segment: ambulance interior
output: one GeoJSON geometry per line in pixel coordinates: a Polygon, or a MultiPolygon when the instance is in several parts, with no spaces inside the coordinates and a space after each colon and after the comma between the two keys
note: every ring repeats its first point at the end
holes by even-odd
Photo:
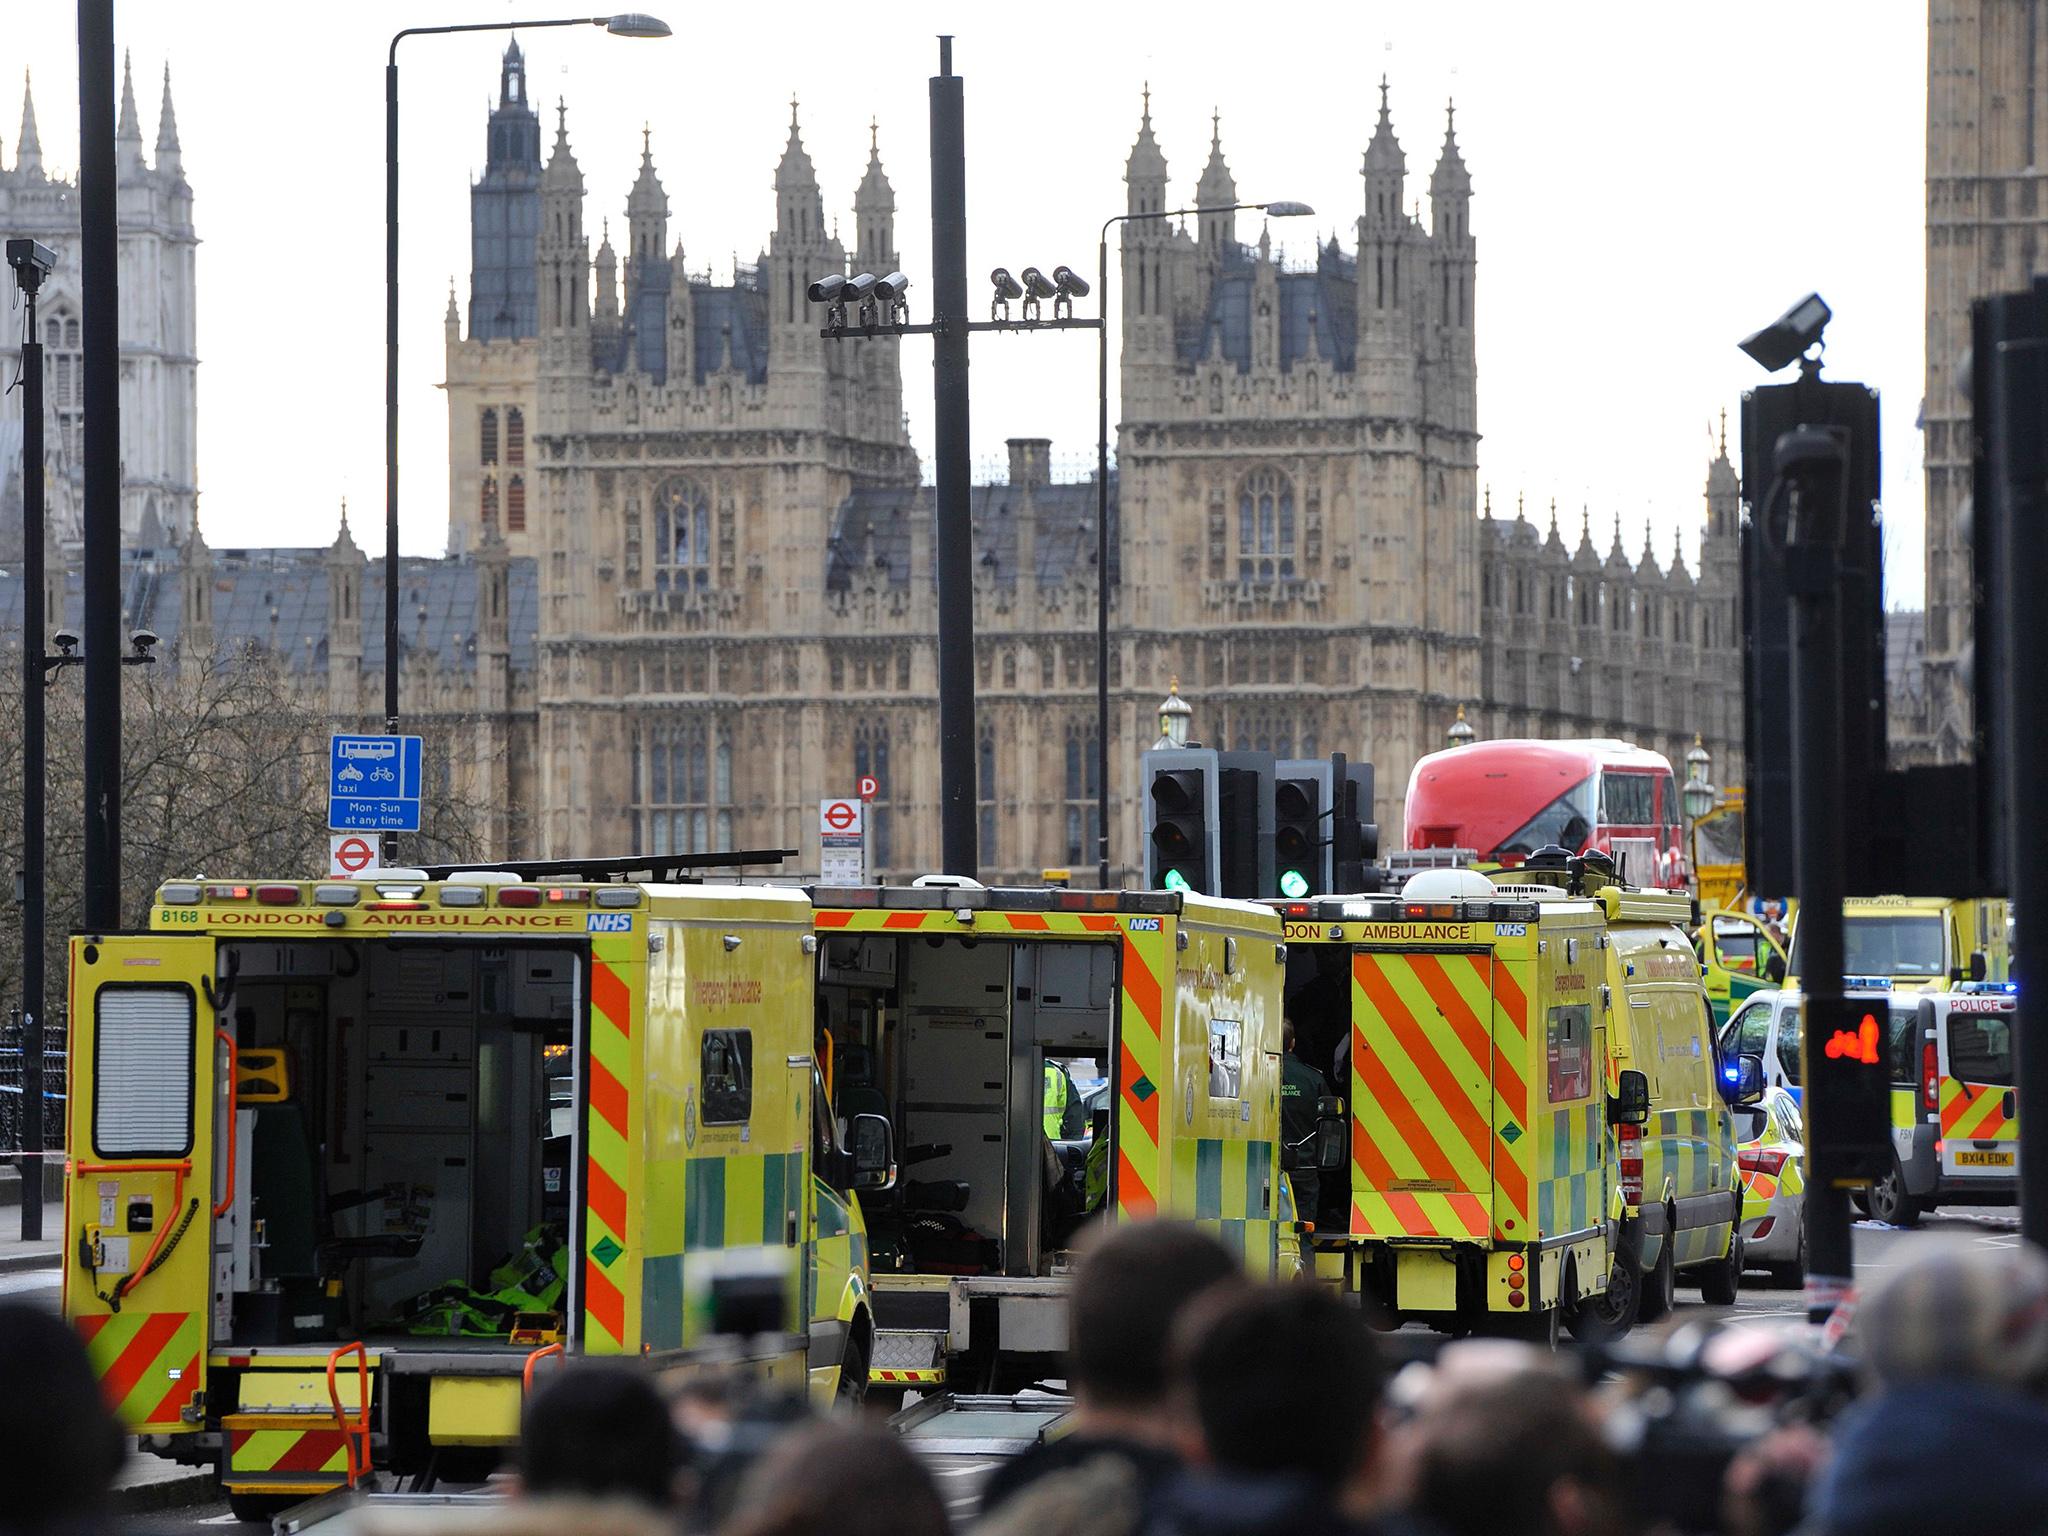
{"type": "Polygon", "coordinates": [[[894,1127],[900,1177],[892,1192],[862,1197],[876,1272],[1044,1275],[1090,1211],[1088,1155],[1106,1156],[1118,981],[1116,945],[1098,942],[986,940],[970,935],[845,934],[825,938],[820,952],[819,1025],[830,1035],[835,1113],[844,1126],[856,1113],[885,1113],[894,1127]]]}
{"type": "Polygon", "coordinates": [[[214,1227],[216,1342],[250,1346],[396,1336],[505,1340],[518,1314],[565,1314],[575,1094],[572,1065],[581,1005],[578,956],[572,948],[401,940],[362,942],[224,942],[219,952],[220,1024],[233,1036],[238,1062],[233,1202],[214,1227]]]}

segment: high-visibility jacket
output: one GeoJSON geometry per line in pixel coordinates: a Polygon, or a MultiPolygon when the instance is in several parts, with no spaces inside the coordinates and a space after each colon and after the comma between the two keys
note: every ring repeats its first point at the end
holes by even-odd
{"type": "Polygon", "coordinates": [[[1042,1114],[1044,1133],[1050,1138],[1059,1140],[1073,1086],[1064,1068],[1048,1061],[1043,1067],[1043,1087],[1042,1114]]]}

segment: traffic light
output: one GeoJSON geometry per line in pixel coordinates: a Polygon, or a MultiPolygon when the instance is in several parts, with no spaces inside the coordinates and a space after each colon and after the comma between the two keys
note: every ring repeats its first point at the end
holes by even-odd
{"type": "Polygon", "coordinates": [[[1217,883],[1212,894],[1243,900],[1262,900],[1271,895],[1274,887],[1274,816],[1275,758],[1265,751],[1218,752],[1217,883]]]}
{"type": "MultiPolygon", "coordinates": [[[[1742,495],[1748,515],[1741,528],[1741,606],[1746,774],[1745,865],[1750,889],[1786,893],[1794,890],[1791,746],[1791,571],[1785,529],[1793,494],[1791,479],[1775,472],[1780,441],[1802,428],[1833,428],[1843,434],[1846,517],[1839,555],[1844,802],[1853,825],[1874,832],[1886,823],[1877,809],[1886,765],[1886,698],[1881,529],[1877,513],[1880,480],[1878,396],[1860,383],[1824,381],[1809,371],[1790,384],[1760,386],[1744,396],[1742,410],[1742,495]]],[[[1850,890],[1894,888],[1899,854],[1860,834],[1849,842],[1846,882],[1850,890]]]]}
{"type": "Polygon", "coordinates": [[[1146,805],[1147,828],[1145,883],[1147,888],[1209,893],[1215,889],[1212,873],[1218,868],[1219,778],[1218,753],[1207,748],[1153,750],[1145,755],[1148,790],[1146,805]]]}
{"type": "Polygon", "coordinates": [[[1349,895],[1375,892],[1381,889],[1376,861],[1379,850],[1379,829],[1372,819],[1374,812],[1374,775],[1371,763],[1349,763],[1341,752],[1330,759],[1333,785],[1330,841],[1332,893],[1349,895]]]}
{"type": "Polygon", "coordinates": [[[1295,899],[1331,892],[1331,819],[1334,801],[1332,763],[1323,759],[1287,760],[1275,764],[1274,841],[1275,887],[1266,894],[1295,899]]]}
{"type": "Polygon", "coordinates": [[[1808,1179],[1819,1183],[1875,1181],[1887,1175],[1893,1166],[1890,1096],[1894,1071],[1889,1056],[1889,1005],[1858,998],[1828,1000],[1816,997],[1806,1000],[1802,1043],[1803,1105],[1807,1126],[1808,1179]]]}

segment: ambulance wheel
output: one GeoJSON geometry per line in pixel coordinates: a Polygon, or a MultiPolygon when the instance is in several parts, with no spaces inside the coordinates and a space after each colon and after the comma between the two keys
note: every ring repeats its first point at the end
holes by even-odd
{"type": "Polygon", "coordinates": [[[1723,1259],[1698,1271],[1702,1300],[1707,1305],[1734,1306],[1738,1296],[1744,1261],[1744,1242],[1739,1229],[1731,1232],[1728,1254],[1723,1259]]]}
{"type": "Polygon", "coordinates": [[[1646,1279],[1637,1313],[1638,1322],[1655,1323],[1669,1315],[1675,1303],[1676,1278],[1675,1267],[1675,1221],[1668,1220],[1660,1245],[1660,1255],[1655,1269],[1646,1279]]]}
{"type": "Polygon", "coordinates": [[[1919,1203],[1907,1192],[1902,1171],[1895,1157],[1892,1169],[1869,1189],[1867,1201],[1872,1218],[1887,1225],[1898,1227],[1910,1227],[1917,1224],[1921,1213],[1919,1203]]]}
{"type": "Polygon", "coordinates": [[[269,1527],[273,1518],[301,1500],[289,1496],[231,1491],[228,1495],[229,1510],[237,1521],[269,1527]]]}
{"type": "Polygon", "coordinates": [[[848,1337],[841,1364],[835,1397],[839,1407],[856,1412],[860,1411],[869,1398],[869,1347],[866,1333],[856,1328],[848,1337]]]}
{"type": "Polygon", "coordinates": [[[1621,1338],[1633,1326],[1641,1294],[1641,1274],[1630,1254],[1619,1253],[1610,1265],[1607,1287],[1600,1293],[1575,1299],[1576,1273],[1567,1271],[1563,1284],[1563,1298],[1556,1310],[1573,1339],[1584,1344],[1604,1344],[1621,1338]]]}

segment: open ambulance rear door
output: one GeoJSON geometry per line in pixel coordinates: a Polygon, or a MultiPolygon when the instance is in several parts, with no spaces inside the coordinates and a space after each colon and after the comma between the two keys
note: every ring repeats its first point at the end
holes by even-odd
{"type": "Polygon", "coordinates": [[[219,1030],[214,1005],[215,941],[201,934],[74,938],[70,962],[69,1171],[64,1239],[64,1310],[82,1334],[107,1399],[130,1431],[149,1434],[189,1433],[203,1423],[205,1368],[211,1332],[211,1239],[213,1216],[233,1199],[234,1157],[214,1154],[231,1119],[232,1049],[219,1030]]]}

